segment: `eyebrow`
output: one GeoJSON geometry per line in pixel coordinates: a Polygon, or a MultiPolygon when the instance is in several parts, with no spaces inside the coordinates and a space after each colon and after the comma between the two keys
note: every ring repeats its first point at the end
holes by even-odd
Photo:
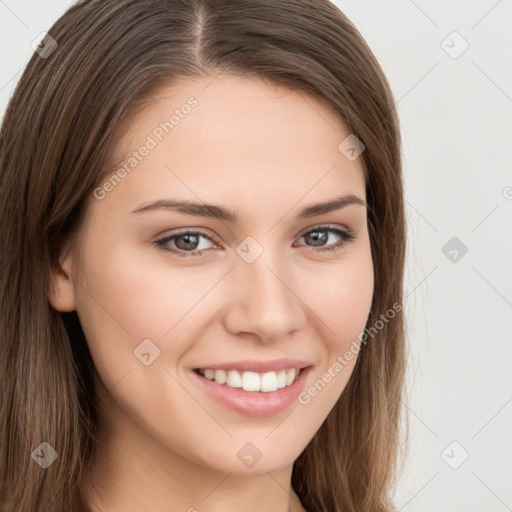
{"type": "MultiPolygon", "coordinates": [[[[225,221],[234,224],[240,224],[240,218],[238,214],[217,205],[180,200],[166,199],[162,199],[151,202],[142,204],[130,213],[139,213],[158,210],[171,210],[190,215],[210,218],[225,221]]],[[[348,194],[325,202],[309,205],[298,213],[297,218],[300,219],[308,218],[339,210],[349,205],[360,205],[368,208],[367,202],[352,194],[348,194]]]]}

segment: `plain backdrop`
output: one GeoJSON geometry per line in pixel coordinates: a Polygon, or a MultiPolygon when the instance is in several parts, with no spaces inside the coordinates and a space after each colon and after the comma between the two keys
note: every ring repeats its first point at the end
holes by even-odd
{"type": "MultiPolygon", "coordinates": [[[[378,58],[388,78],[397,101],[402,128],[409,243],[406,276],[406,308],[409,351],[408,394],[402,402],[410,417],[411,435],[408,458],[395,494],[400,509],[406,512],[433,511],[500,512],[512,509],[512,349],[511,342],[512,320],[512,157],[511,153],[512,129],[512,0],[453,1],[401,0],[340,0],[335,2],[356,25],[378,58]]],[[[32,52],[31,42],[50,27],[72,2],[64,0],[0,0],[0,116],[32,52]]]]}

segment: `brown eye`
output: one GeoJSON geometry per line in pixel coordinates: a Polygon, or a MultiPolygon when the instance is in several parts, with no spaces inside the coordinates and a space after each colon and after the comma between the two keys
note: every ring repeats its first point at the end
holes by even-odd
{"type": "Polygon", "coordinates": [[[199,256],[205,251],[207,247],[198,248],[201,244],[201,240],[204,239],[211,242],[215,245],[212,239],[207,235],[199,231],[180,231],[182,232],[175,233],[168,236],[155,242],[159,249],[173,253],[179,256],[199,256]]]}
{"type": "Polygon", "coordinates": [[[317,227],[301,235],[310,247],[318,247],[320,251],[335,250],[340,249],[353,240],[355,236],[352,232],[332,227],[317,227]],[[329,235],[339,238],[339,242],[325,246],[329,239],[329,235]]]}

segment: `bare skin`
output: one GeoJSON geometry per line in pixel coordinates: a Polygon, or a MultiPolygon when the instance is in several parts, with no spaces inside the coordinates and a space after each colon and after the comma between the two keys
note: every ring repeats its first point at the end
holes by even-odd
{"type": "Polygon", "coordinates": [[[280,413],[253,417],[231,409],[205,393],[192,370],[210,364],[243,359],[271,360],[285,357],[307,360],[312,366],[303,388],[306,392],[348,349],[366,325],[374,286],[366,206],[357,204],[306,218],[297,218],[298,212],[315,203],[322,203],[349,194],[366,201],[362,160],[349,161],[337,147],[350,134],[329,107],[310,96],[254,79],[225,75],[180,81],[160,91],[129,122],[115,150],[120,166],[152,136],[157,143],[120,182],[91,198],[82,232],[75,249],[61,252],[60,267],[52,272],[51,305],[59,311],[77,311],[100,378],[96,384],[100,411],[97,451],[84,489],[94,511],[211,512],[297,512],[305,510],[291,486],[292,466],[334,406],[345,387],[358,357],[353,357],[307,404],[296,401],[280,413]],[[169,198],[217,205],[239,214],[240,224],[163,209],[131,213],[142,205],[169,198]],[[177,124],[158,141],[153,131],[192,96],[198,105],[182,109],[177,124]],[[196,233],[195,248],[185,245],[183,236],[167,242],[166,247],[186,255],[180,256],[154,244],[182,228],[196,233]],[[250,441],[263,455],[251,468],[244,465],[236,454],[250,441]],[[161,352],[145,366],[134,352],[146,338],[161,352]],[[250,252],[262,247],[262,253],[249,264],[235,249],[249,236],[259,245],[246,246],[250,252]],[[329,252],[319,249],[343,243],[341,236],[324,231],[326,226],[353,232],[354,239],[329,252]],[[311,231],[326,240],[314,243],[311,231]]]}

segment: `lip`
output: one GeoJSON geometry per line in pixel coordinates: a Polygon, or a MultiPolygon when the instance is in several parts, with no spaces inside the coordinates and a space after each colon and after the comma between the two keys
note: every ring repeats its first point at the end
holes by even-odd
{"type": "MultiPolygon", "coordinates": [[[[257,417],[274,415],[284,410],[296,401],[297,397],[304,387],[305,380],[313,366],[309,366],[300,370],[299,375],[291,385],[271,392],[264,392],[246,391],[241,388],[233,388],[223,384],[219,384],[200,375],[194,371],[190,371],[193,377],[209,397],[213,398],[225,406],[247,416],[257,417]]],[[[232,365],[230,368],[234,369],[232,365]]]]}
{"type": "Polygon", "coordinates": [[[302,360],[287,358],[280,358],[282,359],[270,360],[243,360],[228,362],[217,364],[209,364],[196,367],[195,369],[231,370],[248,371],[252,371],[258,373],[263,373],[273,371],[278,371],[291,368],[302,369],[312,365],[310,364],[312,363],[302,360]]]}

